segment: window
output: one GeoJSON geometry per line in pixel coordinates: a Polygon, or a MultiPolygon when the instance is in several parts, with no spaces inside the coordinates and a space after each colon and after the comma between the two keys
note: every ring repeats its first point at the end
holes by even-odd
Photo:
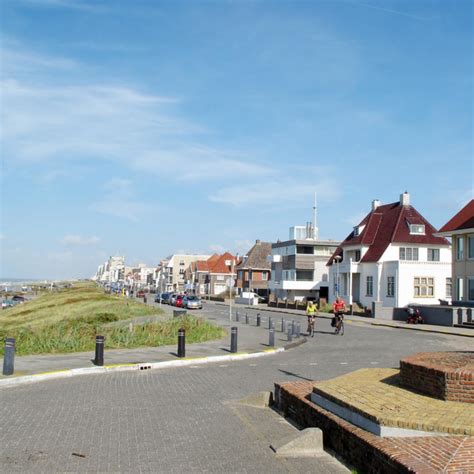
{"type": "Polygon", "coordinates": [[[399,252],[399,258],[400,260],[413,261],[418,261],[419,257],[419,252],[418,248],[402,247],[400,247],[399,252]]]}
{"type": "Polygon", "coordinates": [[[253,278],[251,277],[253,277],[252,272],[251,270],[248,270],[248,279],[250,282],[253,278]]]}
{"type": "Polygon", "coordinates": [[[360,235],[364,229],[365,227],[365,225],[361,225],[359,226],[355,226],[353,229],[353,236],[356,237],[360,235]]]}
{"type": "Polygon", "coordinates": [[[366,296],[373,296],[373,276],[367,276],[366,281],[366,296]]]}
{"type": "Polygon", "coordinates": [[[217,275],[216,278],[217,281],[223,281],[225,279],[224,275],[217,275]]]}
{"type": "Polygon", "coordinates": [[[296,280],[299,281],[313,281],[313,277],[314,273],[313,270],[297,270],[296,273],[296,280]]]}
{"type": "Polygon", "coordinates": [[[425,233],[425,225],[419,224],[410,224],[410,234],[420,235],[424,235],[425,233]]]}
{"type": "Polygon", "coordinates": [[[440,261],[440,249],[432,248],[428,248],[428,261],[440,261]]]}
{"type": "Polygon", "coordinates": [[[414,277],[414,297],[434,297],[434,277],[414,277]]]}
{"type": "Polygon", "coordinates": [[[456,259],[459,260],[463,260],[464,258],[464,237],[462,236],[460,236],[456,238],[456,259]]]}
{"type": "Polygon", "coordinates": [[[468,300],[470,301],[474,301],[474,278],[468,278],[468,289],[467,287],[468,293],[468,300]]]}
{"type": "Polygon", "coordinates": [[[470,235],[467,238],[467,242],[468,258],[470,259],[474,259],[474,236],[470,235]]]}
{"type": "Polygon", "coordinates": [[[355,253],[355,261],[358,262],[360,261],[361,257],[361,252],[360,250],[356,250],[355,253]]]}
{"type": "Polygon", "coordinates": [[[314,248],[313,246],[309,246],[297,245],[296,249],[296,253],[299,254],[314,254],[314,248]]]}
{"type": "Polygon", "coordinates": [[[184,269],[179,269],[179,275],[184,275],[185,271],[184,269]]]}
{"type": "Polygon", "coordinates": [[[457,278],[456,281],[456,299],[460,301],[463,300],[464,292],[463,293],[464,285],[463,278],[457,278]]]}
{"type": "Polygon", "coordinates": [[[452,296],[452,278],[448,277],[447,279],[446,277],[446,298],[451,298],[452,296]]]}
{"type": "Polygon", "coordinates": [[[262,279],[263,281],[267,281],[268,279],[268,272],[264,271],[263,273],[262,271],[262,279]]]}
{"type": "Polygon", "coordinates": [[[387,297],[394,297],[395,293],[395,278],[394,276],[390,276],[388,277],[387,278],[387,297]]]}

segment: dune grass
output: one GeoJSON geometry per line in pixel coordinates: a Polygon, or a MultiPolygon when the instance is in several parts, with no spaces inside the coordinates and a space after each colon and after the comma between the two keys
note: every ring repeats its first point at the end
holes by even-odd
{"type": "Polygon", "coordinates": [[[142,316],[156,316],[162,314],[158,309],[124,297],[104,294],[102,290],[93,285],[83,285],[44,294],[32,301],[0,312],[0,354],[4,349],[3,339],[13,336],[16,340],[16,351],[17,355],[64,353],[94,350],[95,344],[95,335],[104,335],[106,348],[125,348],[166,345],[176,343],[178,329],[183,326],[186,330],[186,341],[191,343],[224,337],[224,330],[201,319],[190,316],[173,320],[165,320],[132,325],[132,331],[127,324],[120,326],[108,324],[116,321],[127,320],[142,316]]]}

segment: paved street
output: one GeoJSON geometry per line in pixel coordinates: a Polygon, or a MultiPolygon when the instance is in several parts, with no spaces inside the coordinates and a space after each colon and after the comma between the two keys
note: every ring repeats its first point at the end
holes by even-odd
{"type": "MultiPolygon", "coordinates": [[[[315,472],[329,472],[322,461],[314,460],[309,464],[277,459],[260,431],[264,429],[262,422],[244,420],[229,402],[262,390],[273,390],[273,382],[280,381],[325,379],[363,367],[397,367],[399,357],[419,351],[456,350],[472,350],[472,339],[459,337],[369,326],[357,323],[348,323],[343,337],[333,335],[328,320],[318,320],[315,337],[299,347],[283,353],[256,360],[152,371],[91,375],[0,389],[1,404],[0,465],[1,472],[24,471],[109,471],[206,472],[307,472],[310,468],[315,472]]],[[[204,310],[210,318],[225,319],[226,308],[212,305],[204,310]]]]}

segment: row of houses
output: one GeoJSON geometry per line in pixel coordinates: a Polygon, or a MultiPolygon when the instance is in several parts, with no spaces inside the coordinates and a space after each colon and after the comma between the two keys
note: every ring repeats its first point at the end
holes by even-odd
{"type": "MultiPolygon", "coordinates": [[[[153,285],[159,291],[191,292],[201,296],[223,295],[232,286],[236,293],[254,292],[274,300],[300,301],[313,300],[333,301],[339,295],[348,303],[370,308],[375,301],[386,307],[402,307],[408,304],[436,304],[453,301],[474,304],[474,200],[469,203],[441,229],[435,229],[410,202],[410,195],[405,191],[395,203],[383,204],[378,200],[373,201],[367,214],[358,225],[354,226],[342,242],[319,239],[316,218],[305,226],[294,226],[290,228],[288,240],[270,243],[259,240],[242,256],[226,252],[220,255],[191,255],[176,254],[162,260],[156,268],[147,268],[140,273],[140,282],[153,285]]],[[[99,278],[114,278],[122,276],[126,283],[130,275],[123,261],[112,256],[99,278]]],[[[137,269],[132,269],[131,275],[136,279],[137,269]]]]}

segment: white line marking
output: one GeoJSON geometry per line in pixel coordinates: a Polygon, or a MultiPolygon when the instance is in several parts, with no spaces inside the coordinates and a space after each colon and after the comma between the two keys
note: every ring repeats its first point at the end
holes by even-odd
{"type": "Polygon", "coordinates": [[[372,365],[378,364],[378,362],[370,362],[370,364],[374,364],[372,365]]]}
{"type": "Polygon", "coordinates": [[[341,365],[346,365],[349,363],[347,362],[340,362],[341,365]]]}
{"type": "Polygon", "coordinates": [[[255,367],[258,365],[256,364],[249,364],[250,367],[255,367]]]}
{"type": "Polygon", "coordinates": [[[313,366],[318,365],[318,363],[310,363],[309,365],[313,366]]]}
{"type": "Polygon", "coordinates": [[[228,367],[228,365],[226,365],[222,364],[224,365],[219,365],[219,367],[228,367]]]}

